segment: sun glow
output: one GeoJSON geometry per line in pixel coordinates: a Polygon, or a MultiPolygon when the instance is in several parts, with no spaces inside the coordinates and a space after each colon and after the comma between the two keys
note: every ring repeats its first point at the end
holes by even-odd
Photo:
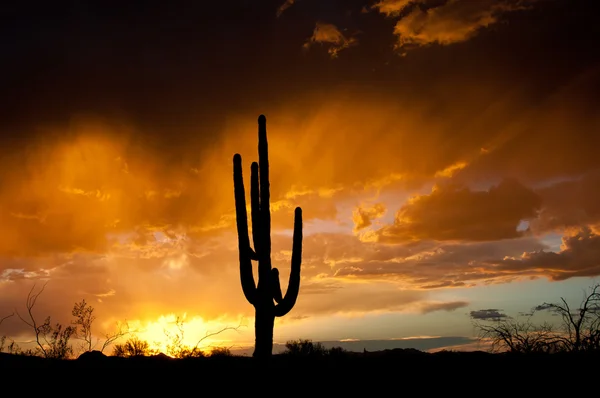
{"type": "Polygon", "coordinates": [[[185,313],[181,315],[172,314],[162,315],[155,321],[151,320],[143,322],[138,320],[129,323],[131,328],[139,339],[147,341],[153,350],[169,355],[171,355],[169,347],[178,344],[182,347],[197,348],[207,353],[218,347],[233,347],[236,343],[237,332],[235,329],[239,326],[244,324],[218,321],[205,321],[202,317],[196,316],[190,317],[185,313]]]}

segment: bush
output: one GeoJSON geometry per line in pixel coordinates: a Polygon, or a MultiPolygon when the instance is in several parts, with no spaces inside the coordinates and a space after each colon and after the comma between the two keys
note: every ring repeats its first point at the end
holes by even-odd
{"type": "Polygon", "coordinates": [[[115,345],[113,351],[113,355],[119,357],[127,357],[144,356],[148,356],[153,354],[148,342],[140,339],[136,336],[133,336],[124,343],[115,345]]]}
{"type": "Polygon", "coordinates": [[[285,354],[294,356],[309,357],[321,357],[327,355],[328,353],[327,349],[320,343],[314,343],[310,340],[306,339],[300,339],[298,340],[291,340],[286,343],[286,350],[285,354]]]}
{"type": "Polygon", "coordinates": [[[229,357],[233,356],[229,348],[225,347],[216,347],[212,349],[210,356],[213,357],[229,357]]]}

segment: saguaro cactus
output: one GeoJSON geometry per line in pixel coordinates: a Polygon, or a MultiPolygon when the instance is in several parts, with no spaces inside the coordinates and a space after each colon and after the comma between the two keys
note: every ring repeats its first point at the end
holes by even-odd
{"type": "Polygon", "coordinates": [[[239,251],[240,273],[242,289],[247,301],[255,307],[255,344],[254,357],[268,357],[272,355],[274,319],[285,315],[294,307],[299,292],[301,263],[302,239],[302,212],[300,206],[295,209],[291,270],[288,287],[284,298],[280,286],[278,268],[271,268],[271,227],[268,149],[266,130],[266,117],[262,114],[258,119],[258,129],[259,141],[258,145],[259,161],[251,164],[251,185],[250,189],[252,228],[254,251],[250,245],[244,185],[243,180],[241,154],[235,154],[233,158],[234,186],[239,251]],[[258,284],[255,284],[252,266],[252,260],[258,261],[258,284]]]}

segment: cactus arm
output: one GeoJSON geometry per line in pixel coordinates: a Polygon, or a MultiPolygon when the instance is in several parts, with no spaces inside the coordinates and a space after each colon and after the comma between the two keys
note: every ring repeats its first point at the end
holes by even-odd
{"type": "Polygon", "coordinates": [[[242,160],[240,154],[235,154],[233,159],[234,173],[234,192],[236,211],[236,215],[238,239],[240,270],[240,276],[243,293],[250,304],[255,305],[256,287],[252,270],[251,256],[252,257],[249,239],[245,193],[243,181],[242,168],[242,160]]]}
{"type": "Polygon", "coordinates": [[[271,251],[271,235],[270,194],[268,148],[266,126],[266,117],[262,115],[258,117],[259,130],[259,142],[258,146],[259,158],[260,213],[260,251],[257,253],[260,259],[259,264],[259,284],[261,280],[267,281],[270,279],[271,265],[270,259],[271,251]]]}
{"type": "Polygon", "coordinates": [[[271,273],[271,277],[270,281],[272,290],[272,296],[276,303],[279,303],[283,301],[282,294],[281,287],[280,287],[279,272],[277,268],[272,268],[271,273]]]}
{"type": "Polygon", "coordinates": [[[256,252],[251,248],[249,248],[249,253],[251,260],[255,260],[256,261],[258,260],[258,256],[256,252]]]}
{"type": "Polygon", "coordinates": [[[290,276],[287,291],[282,301],[275,306],[274,313],[277,318],[285,315],[292,309],[296,302],[298,296],[300,284],[300,277],[302,254],[302,241],[303,237],[302,230],[302,212],[300,206],[295,209],[293,240],[293,244],[290,276]]]}
{"type": "Polygon", "coordinates": [[[251,200],[251,208],[252,230],[253,240],[255,252],[255,256],[254,260],[258,260],[258,256],[261,254],[260,239],[261,239],[260,232],[260,214],[259,181],[259,167],[257,162],[253,162],[251,166],[251,188],[250,192],[251,200]]]}

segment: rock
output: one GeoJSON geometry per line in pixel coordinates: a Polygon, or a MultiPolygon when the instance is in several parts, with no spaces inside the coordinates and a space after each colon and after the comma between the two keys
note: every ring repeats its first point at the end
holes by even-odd
{"type": "Polygon", "coordinates": [[[92,350],[92,351],[85,352],[80,355],[77,359],[78,360],[93,361],[103,360],[109,357],[106,357],[108,356],[104,354],[100,351],[96,350],[92,350]]]}

